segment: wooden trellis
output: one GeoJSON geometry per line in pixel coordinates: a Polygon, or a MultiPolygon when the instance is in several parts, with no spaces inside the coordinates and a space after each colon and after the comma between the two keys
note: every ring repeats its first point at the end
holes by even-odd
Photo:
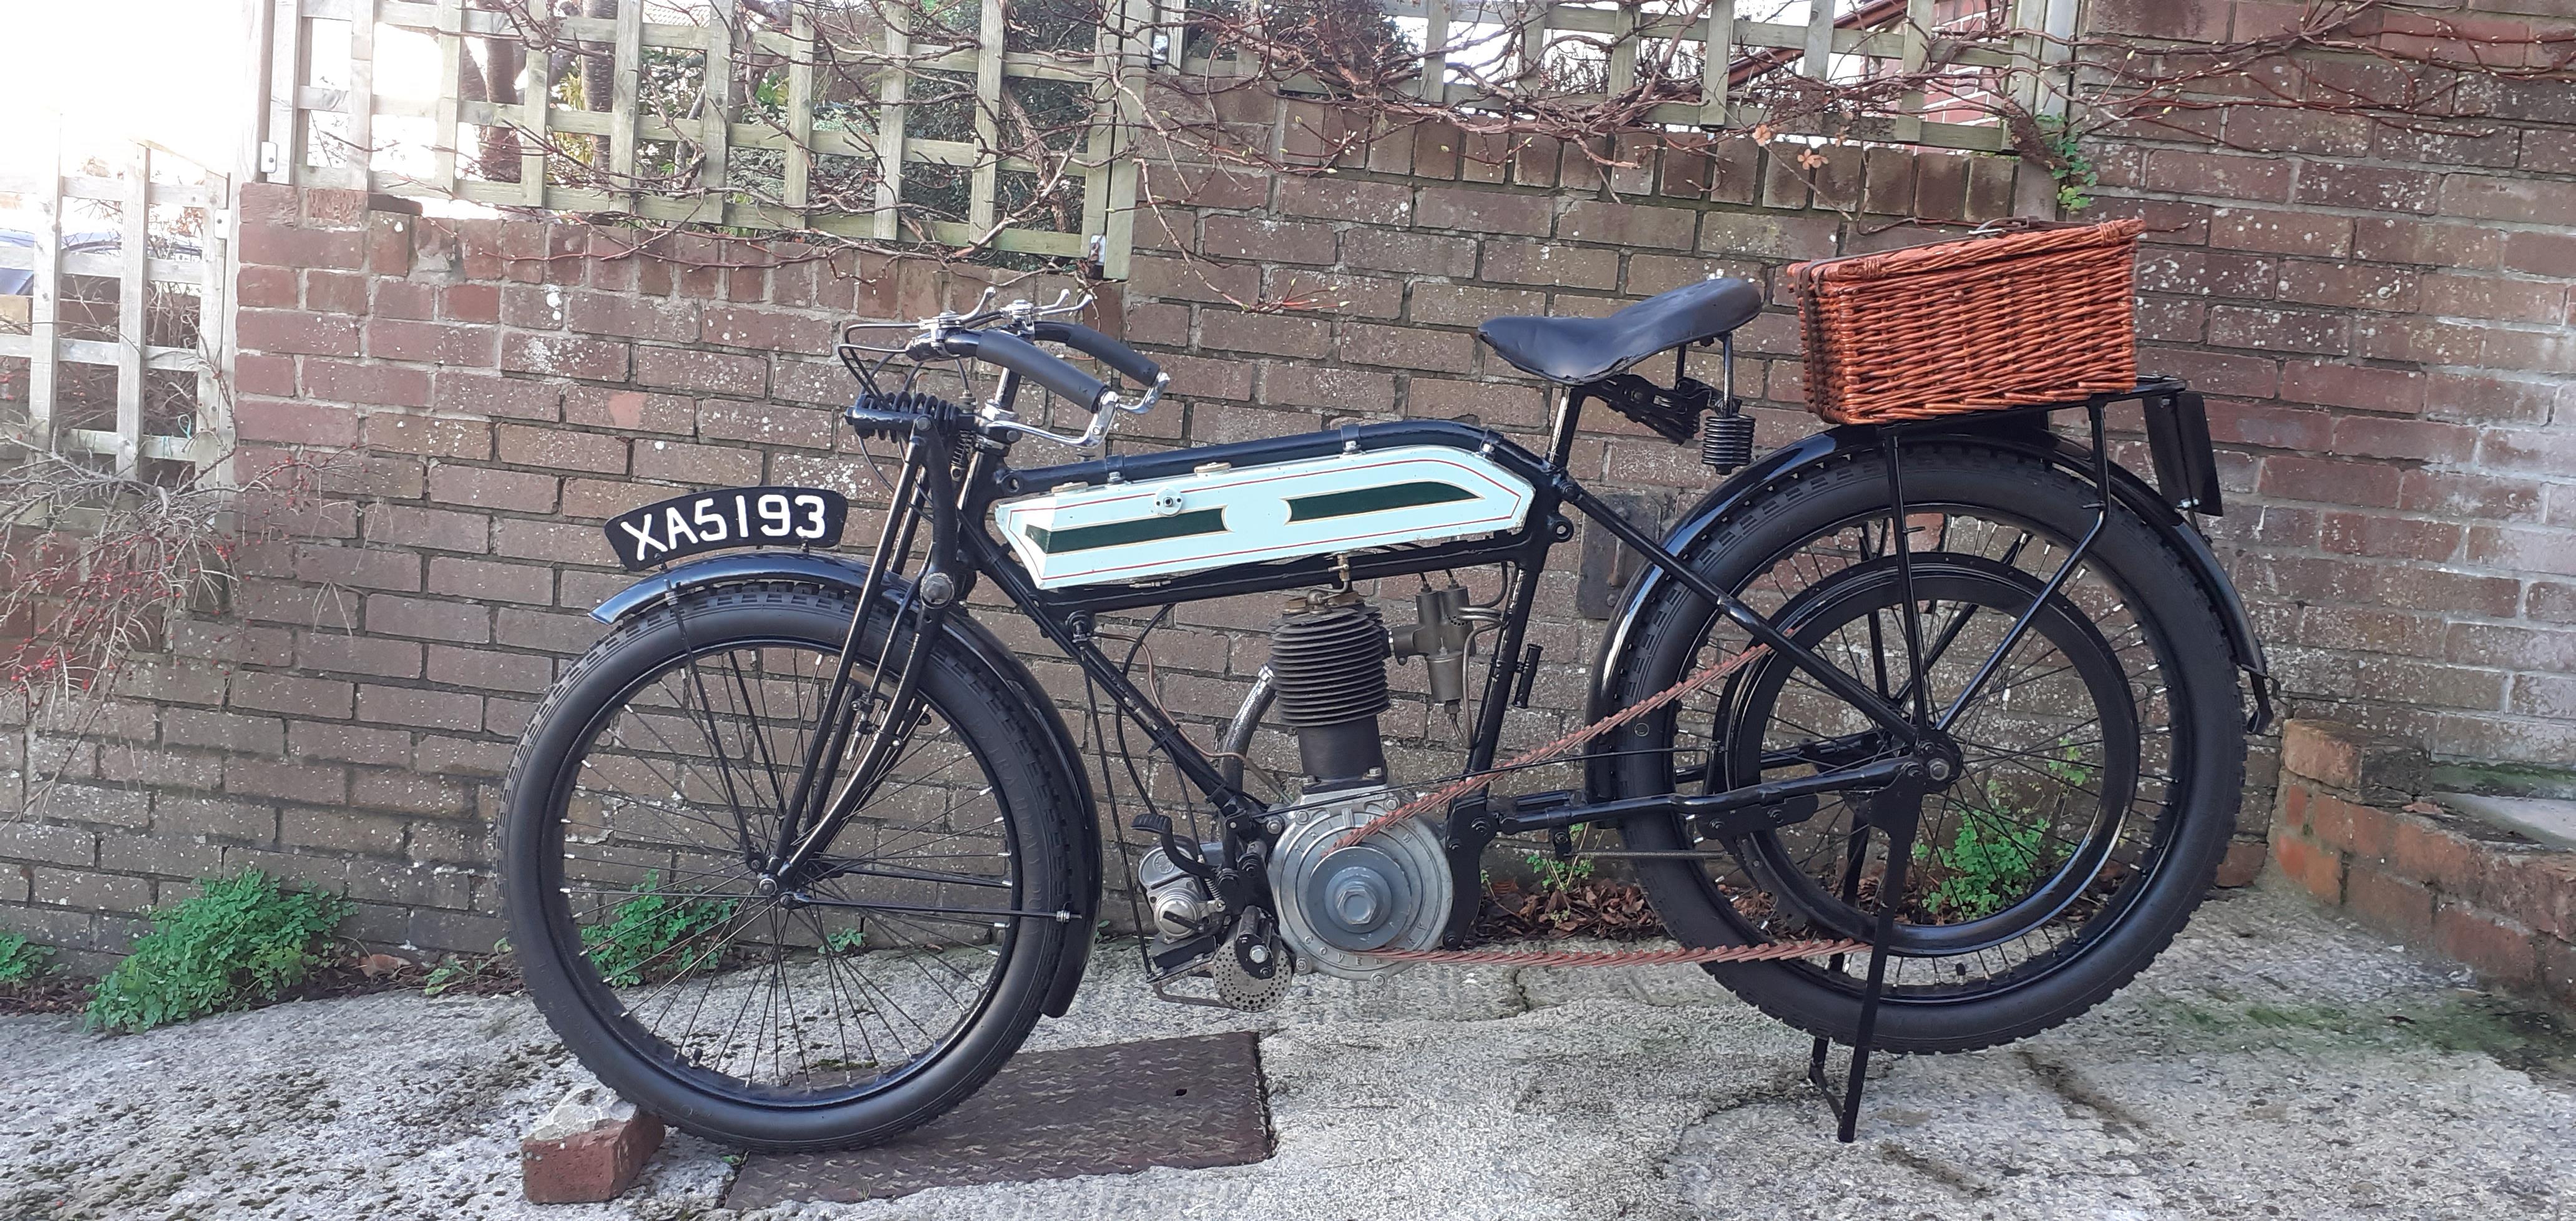
{"type": "MultiPolygon", "coordinates": [[[[34,448],[94,457],[125,477],[139,477],[144,461],[209,463],[230,452],[229,417],[201,327],[219,327],[228,314],[221,213],[228,198],[226,180],[148,143],[115,149],[106,176],[87,171],[91,160],[56,148],[35,163],[55,167],[30,174],[0,174],[0,193],[16,195],[29,218],[28,244],[0,243],[0,270],[13,285],[23,279],[25,292],[0,294],[0,432],[34,448]],[[173,237],[176,209],[199,209],[191,235],[173,237]]],[[[50,140],[57,129],[41,119],[30,127],[50,140]]]]}
{"type": "Polygon", "coordinates": [[[906,30],[901,19],[881,21],[861,70],[879,79],[868,131],[816,122],[830,73],[853,67],[821,61],[811,4],[795,3],[786,29],[764,19],[736,19],[737,0],[619,0],[614,17],[556,17],[554,43],[608,58],[612,90],[604,110],[564,104],[546,53],[524,54],[514,101],[475,100],[460,86],[471,44],[528,39],[514,14],[452,0],[269,0],[272,56],[262,171],[269,179],[562,211],[629,213],[648,220],[818,231],[884,241],[925,240],[1046,256],[1095,258],[1122,275],[1128,226],[1112,221],[1134,206],[1134,166],[1115,155],[1115,124],[1091,123],[1075,148],[1050,149],[1043,162],[997,152],[1006,93],[1026,81],[1072,82],[1095,115],[1114,106],[1108,64],[1144,65],[1142,52],[1103,29],[1088,63],[1006,49],[1002,0],[984,0],[972,32],[906,30]],[[386,30],[427,36],[435,45],[437,92],[432,98],[395,98],[377,90],[379,45],[386,30]],[[1075,223],[1058,228],[1004,225],[1003,181],[1011,175],[1035,176],[1080,201],[1075,223]],[[647,61],[666,51],[701,57],[694,114],[658,114],[647,103],[647,61]],[[941,138],[920,128],[922,80],[936,75],[972,89],[973,139],[941,138]],[[737,93],[736,61],[747,54],[783,62],[784,96],[775,115],[755,122],[737,93]],[[872,186],[863,207],[823,205],[816,163],[826,157],[862,163],[872,186]],[[965,178],[964,215],[925,217],[907,205],[926,178],[965,178]],[[478,129],[509,129],[522,151],[514,172],[478,165],[467,143],[478,129]],[[654,182],[638,151],[658,144],[689,151],[693,182],[654,182]],[[397,165],[388,120],[428,120],[426,164],[397,165]],[[607,164],[566,173],[564,147],[596,136],[604,141],[607,164]],[[781,169],[774,181],[747,182],[736,164],[744,151],[775,153],[781,169]]]}
{"type": "MultiPolygon", "coordinates": [[[[655,221],[825,232],[886,242],[915,240],[1098,261],[1110,276],[1124,275],[1138,181],[1129,146],[1144,72],[1222,78],[1241,69],[1186,44],[1187,0],[1109,0],[1113,14],[1067,53],[1011,50],[1006,8],[1044,0],[977,0],[975,7],[797,1],[742,11],[748,0],[615,0],[613,16],[528,17],[528,0],[261,0],[272,31],[261,171],[270,179],[560,211],[624,213],[655,221]],[[1005,111],[1048,81],[1078,101],[1071,139],[1036,150],[1002,150],[1005,111]],[[404,99],[380,92],[380,55],[397,35],[435,59],[435,95],[404,99]],[[1051,185],[1069,219],[1040,226],[1005,199],[1010,180],[1051,185]],[[523,53],[511,88],[484,87],[472,55],[505,46],[551,48],[523,53]],[[608,92],[571,105],[564,63],[602,66],[608,92]],[[741,64],[776,65],[776,97],[746,98],[741,64]],[[677,62],[693,77],[685,114],[659,104],[677,62]],[[485,165],[475,141],[505,130],[518,152],[485,165]],[[949,115],[943,131],[928,119],[959,98],[971,102],[971,124],[949,115]],[[862,183],[860,191],[824,188],[823,162],[846,166],[835,181],[862,183]],[[869,78],[854,119],[850,80],[869,78]],[[818,19],[842,23],[833,36],[818,37],[818,19]],[[406,151],[398,125],[423,133],[406,151]]],[[[1636,85],[1642,44],[1695,47],[1697,98],[1653,106],[1642,121],[1681,130],[1742,130],[1767,122],[1744,83],[1778,71],[1838,80],[1858,66],[1914,73],[1931,64],[1938,29],[1983,0],[1812,0],[1796,23],[1760,18],[1796,8],[1759,0],[1378,0],[1427,54],[1414,88],[1426,101],[1466,110],[1510,101],[1451,72],[1483,30],[1512,30],[1523,66],[1607,43],[1603,97],[1636,85]]],[[[1859,134],[1870,140],[1989,152],[2008,148],[2007,135],[1993,122],[1957,122],[1917,93],[1859,134]]],[[[1944,44],[1944,66],[2021,71],[2014,101],[2044,113],[2053,103],[2027,69],[2063,58],[2063,46],[2026,32],[2009,46],[1944,44]]],[[[2070,32],[2075,0],[2008,0],[2015,30],[2070,32]]]]}

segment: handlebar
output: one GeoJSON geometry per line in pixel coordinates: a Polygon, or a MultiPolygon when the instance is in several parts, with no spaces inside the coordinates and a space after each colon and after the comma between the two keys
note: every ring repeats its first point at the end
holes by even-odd
{"type": "Polygon", "coordinates": [[[1153,387],[1164,375],[1158,364],[1125,344],[1085,325],[1067,322],[1039,321],[1033,327],[1033,336],[1040,341],[1057,342],[1098,360],[1141,387],[1153,387]]]}
{"type": "Polygon", "coordinates": [[[982,360],[1030,379],[1052,392],[1095,412],[1103,410],[1114,397],[1103,382],[1062,359],[1009,332],[961,330],[938,335],[934,342],[946,355],[982,360]]]}

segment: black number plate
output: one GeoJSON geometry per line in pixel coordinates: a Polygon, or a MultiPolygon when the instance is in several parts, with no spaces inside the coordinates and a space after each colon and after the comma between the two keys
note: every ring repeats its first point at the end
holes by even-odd
{"type": "Polygon", "coordinates": [[[838,544],[849,512],[847,498],[832,490],[784,486],[768,486],[732,489],[665,500],[620,514],[606,522],[604,532],[621,565],[631,570],[644,569],[707,552],[747,546],[831,547],[838,544]]]}

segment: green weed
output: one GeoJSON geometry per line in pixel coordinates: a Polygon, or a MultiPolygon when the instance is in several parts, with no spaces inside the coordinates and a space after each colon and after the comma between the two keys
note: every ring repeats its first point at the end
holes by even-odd
{"type": "Polygon", "coordinates": [[[0,986],[18,985],[31,982],[47,970],[45,961],[55,953],[51,949],[33,944],[25,936],[14,934],[0,934],[0,986]]]}
{"type": "Polygon", "coordinates": [[[633,986],[643,982],[648,972],[671,973],[693,964],[689,956],[668,953],[704,930],[723,924],[735,914],[739,901],[663,895],[657,873],[649,872],[633,890],[634,896],[620,903],[609,920],[583,929],[583,941],[603,981],[612,986],[633,986]]]}
{"type": "MultiPolygon", "coordinates": [[[[1935,913],[1972,919],[1992,914],[2020,901],[2039,878],[2046,850],[2045,839],[2055,814],[2047,810],[2006,810],[1962,807],[1966,814],[1947,847],[1917,844],[1914,859],[1936,863],[1944,873],[1926,899],[1935,913]]],[[[2048,777],[2072,789],[2090,785],[2095,771],[2081,760],[2081,748],[2062,739],[2040,757],[2036,767],[2048,777]]]]}
{"type": "Polygon", "coordinates": [[[1560,861],[1550,854],[1532,852],[1524,854],[1524,861],[1532,871],[1536,885],[1542,891],[1564,890],[1576,882],[1591,877],[1594,871],[1594,863],[1587,859],[1560,861]]]}
{"type": "Polygon", "coordinates": [[[153,929],[137,939],[128,955],[99,984],[83,1018],[91,1027],[135,1032],[274,999],[326,963],[333,932],[353,908],[345,899],[323,893],[287,890],[258,870],[202,881],[199,895],[152,913],[153,929]]]}

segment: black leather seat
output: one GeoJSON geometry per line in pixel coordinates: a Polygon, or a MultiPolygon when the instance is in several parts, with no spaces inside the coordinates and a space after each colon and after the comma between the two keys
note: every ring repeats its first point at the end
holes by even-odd
{"type": "Polygon", "coordinates": [[[1755,285],[1735,278],[1708,280],[1667,291],[1600,318],[1506,316],[1486,321],[1479,329],[1479,337],[1514,367],[1550,381],[1574,386],[1617,374],[1651,355],[1688,343],[1713,338],[1741,326],[1761,311],[1761,293],[1755,285]]]}

